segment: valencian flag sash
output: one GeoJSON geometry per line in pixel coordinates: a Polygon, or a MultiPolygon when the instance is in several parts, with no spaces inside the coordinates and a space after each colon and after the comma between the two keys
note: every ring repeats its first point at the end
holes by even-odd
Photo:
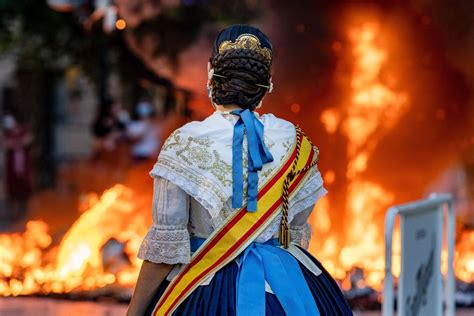
{"type": "Polygon", "coordinates": [[[152,316],[170,315],[200,284],[206,277],[216,272],[234,259],[245,250],[272,221],[278,215],[280,206],[287,209],[288,197],[293,194],[299,189],[299,185],[307,173],[317,162],[318,151],[297,126],[296,131],[296,140],[286,160],[270,180],[264,184],[258,193],[257,212],[248,212],[245,206],[240,209],[227,219],[204,243],[193,255],[189,263],[175,276],[166,289],[155,307],[152,316]]]}

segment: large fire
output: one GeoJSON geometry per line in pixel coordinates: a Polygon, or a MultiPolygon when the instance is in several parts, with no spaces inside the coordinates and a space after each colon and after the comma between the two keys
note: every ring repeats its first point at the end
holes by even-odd
{"type": "MultiPolygon", "coordinates": [[[[380,139],[392,128],[409,107],[408,97],[405,93],[395,91],[381,80],[381,73],[388,54],[376,41],[380,25],[367,23],[360,26],[351,28],[348,35],[352,48],[352,57],[354,61],[354,68],[350,84],[351,88],[350,99],[342,109],[329,109],[322,113],[321,120],[329,133],[333,133],[339,128],[347,140],[348,165],[346,175],[348,184],[347,201],[347,234],[342,242],[330,233],[325,240],[320,243],[316,233],[310,250],[318,255],[335,277],[345,280],[347,272],[353,267],[362,267],[366,274],[365,281],[369,286],[379,289],[383,281],[384,261],[383,226],[378,215],[393,202],[394,196],[378,184],[364,179],[363,174],[367,167],[367,162],[380,139]]],[[[318,223],[328,212],[329,204],[326,202],[319,206],[313,222],[318,223]]],[[[331,180],[334,176],[330,173],[325,175],[325,180],[331,180]]],[[[329,223],[331,219],[325,218],[323,222],[329,223]]],[[[395,245],[395,249],[399,251],[399,245],[395,245]]],[[[326,226],[325,233],[330,232],[326,226]]]]}
{"type": "Polygon", "coordinates": [[[48,232],[48,225],[41,221],[32,221],[28,222],[26,231],[22,234],[0,235],[0,295],[6,296],[15,295],[25,295],[35,293],[60,293],[76,291],[84,291],[99,288],[115,283],[131,287],[137,278],[140,260],[136,258],[136,253],[149,224],[145,215],[146,209],[143,202],[144,197],[135,193],[130,189],[122,185],[115,185],[100,197],[90,196],[92,206],[84,212],[69,230],[62,240],[59,246],[51,246],[52,238],[48,232]],[[115,245],[126,245],[116,252],[114,259],[109,259],[105,254],[104,248],[114,243],[116,239],[115,245]]]}
{"type": "MultiPolygon", "coordinates": [[[[395,194],[387,190],[379,184],[364,178],[368,162],[376,146],[410,108],[410,99],[408,94],[393,87],[389,74],[383,72],[389,53],[379,41],[380,27],[377,23],[366,23],[349,29],[348,33],[353,69],[350,84],[350,97],[343,106],[324,111],[320,118],[329,135],[338,131],[347,139],[347,165],[345,177],[347,182],[346,214],[344,230],[336,229],[330,218],[330,201],[326,198],[321,200],[311,221],[314,231],[310,249],[336,279],[342,280],[342,286],[347,289],[351,286],[349,277],[351,269],[360,268],[365,272],[362,286],[367,285],[377,290],[381,289],[384,273],[383,213],[394,202],[395,194]]],[[[115,185],[100,196],[91,195],[86,202],[88,206],[58,244],[54,243],[47,224],[41,221],[28,221],[25,233],[0,234],[0,296],[9,296],[88,291],[114,284],[131,288],[136,280],[140,263],[136,256],[140,242],[149,225],[148,195],[123,185],[115,185]]],[[[455,269],[457,278],[466,282],[474,282],[474,256],[470,248],[474,241],[474,232],[465,232],[459,237],[455,257],[455,269]]],[[[395,232],[394,265],[396,275],[399,271],[400,244],[395,232]]],[[[327,184],[335,181],[336,173],[331,169],[323,174],[327,184]]]]}
{"type": "MultiPolygon", "coordinates": [[[[379,41],[380,26],[376,23],[365,23],[349,29],[348,37],[351,48],[351,56],[354,65],[350,85],[351,89],[349,101],[341,107],[328,109],[322,113],[320,119],[329,135],[339,131],[347,139],[347,171],[345,175],[347,183],[347,196],[345,206],[345,234],[331,228],[330,205],[327,197],[317,205],[315,215],[311,219],[314,232],[310,249],[324,264],[331,274],[342,281],[343,288],[347,289],[351,288],[350,271],[355,268],[361,268],[364,274],[363,280],[355,286],[361,287],[368,286],[380,291],[383,285],[384,271],[384,258],[383,219],[384,211],[394,202],[395,194],[384,189],[380,184],[364,179],[368,160],[379,142],[397,123],[410,107],[410,99],[407,93],[391,88],[393,75],[383,71],[388,54],[379,41]]],[[[455,268],[457,278],[466,282],[472,282],[474,278],[474,258],[469,248],[473,241],[474,233],[466,231],[461,233],[456,251],[455,268]]],[[[394,274],[398,277],[400,270],[400,243],[398,227],[394,232],[393,259],[394,274]]],[[[334,171],[330,170],[324,174],[325,183],[333,183],[335,176],[334,171]]],[[[443,270],[446,270],[446,252],[443,252],[443,270]]]]}

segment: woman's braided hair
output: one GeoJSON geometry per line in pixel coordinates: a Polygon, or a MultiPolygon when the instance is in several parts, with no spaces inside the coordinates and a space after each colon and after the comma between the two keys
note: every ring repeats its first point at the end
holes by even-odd
{"type": "Polygon", "coordinates": [[[211,57],[210,62],[215,74],[220,76],[213,76],[210,85],[212,88],[212,99],[214,103],[222,105],[229,105],[234,104],[244,109],[254,110],[259,104],[265,95],[268,89],[257,85],[270,86],[270,73],[272,61],[267,58],[258,52],[250,49],[230,49],[211,57]]]}

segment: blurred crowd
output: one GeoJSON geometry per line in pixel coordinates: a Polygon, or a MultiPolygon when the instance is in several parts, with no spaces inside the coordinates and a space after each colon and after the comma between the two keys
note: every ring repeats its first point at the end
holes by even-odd
{"type": "Polygon", "coordinates": [[[126,142],[131,144],[129,154],[132,159],[137,162],[156,158],[161,145],[162,131],[161,124],[163,120],[159,118],[150,99],[146,98],[142,98],[136,105],[132,116],[125,110],[121,104],[110,99],[106,101],[94,123],[92,129],[95,137],[94,152],[94,157],[100,157],[102,155],[116,151],[121,142],[126,142]]]}
{"type": "MultiPolygon", "coordinates": [[[[119,182],[124,180],[128,171],[140,165],[145,170],[155,161],[164,138],[176,124],[176,117],[172,114],[162,115],[153,102],[152,98],[142,96],[129,112],[121,103],[110,98],[103,101],[96,116],[91,125],[92,143],[90,159],[76,161],[61,168],[58,174],[58,187],[67,188],[73,187],[75,191],[100,191],[109,186],[111,182],[119,182]]],[[[4,183],[6,198],[6,207],[0,214],[3,220],[14,222],[24,218],[28,209],[28,203],[34,191],[35,175],[41,166],[34,163],[34,136],[31,128],[12,113],[6,113],[3,117],[3,128],[5,171],[4,183]]]]}

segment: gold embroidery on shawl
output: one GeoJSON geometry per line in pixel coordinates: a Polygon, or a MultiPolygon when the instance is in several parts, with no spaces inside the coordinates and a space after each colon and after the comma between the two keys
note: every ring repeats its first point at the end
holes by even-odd
{"type": "Polygon", "coordinates": [[[180,158],[188,164],[197,166],[200,169],[211,172],[223,185],[231,184],[231,180],[227,179],[226,175],[230,174],[232,169],[231,165],[223,160],[218,152],[214,150],[211,152],[207,149],[215,142],[208,137],[203,137],[197,138],[189,136],[184,140],[180,130],[173,132],[165,143],[162,148],[162,153],[176,147],[176,156],[180,158]]]}
{"type": "MultiPolygon", "coordinates": [[[[192,182],[203,188],[220,200],[224,206],[220,213],[222,221],[233,213],[233,209],[226,206],[227,198],[220,189],[219,185],[225,186],[232,185],[232,166],[223,159],[217,150],[209,150],[215,142],[210,137],[202,137],[184,136],[180,130],[174,131],[163,145],[161,151],[164,153],[171,150],[175,151],[176,156],[182,160],[182,163],[166,157],[167,155],[159,155],[158,164],[173,172],[184,176],[192,182]],[[210,173],[218,180],[219,186],[212,179],[208,179],[198,172],[192,170],[189,166],[193,166],[210,173]]],[[[272,176],[277,169],[278,165],[268,164],[259,174],[259,183],[265,183],[266,179],[272,176]]],[[[248,159],[247,142],[244,138],[243,149],[243,159],[244,181],[245,184],[248,178],[247,167],[248,159]]],[[[285,157],[293,146],[294,138],[290,137],[281,144],[285,150],[282,154],[279,160],[283,161],[285,157]]],[[[270,150],[277,144],[265,136],[265,143],[270,150]]],[[[247,187],[244,185],[244,197],[246,196],[247,187]]],[[[228,150],[232,150],[232,145],[228,145],[228,150]]]]}

